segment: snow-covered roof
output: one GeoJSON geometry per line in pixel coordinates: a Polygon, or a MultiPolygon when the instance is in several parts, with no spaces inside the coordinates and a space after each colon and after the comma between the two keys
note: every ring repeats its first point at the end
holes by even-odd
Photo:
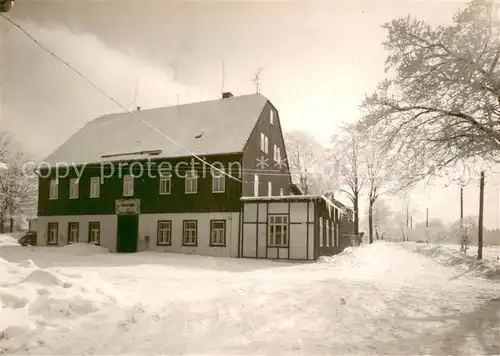
{"type": "Polygon", "coordinates": [[[267,98],[259,94],[251,94],[209,101],[136,111],[132,114],[127,112],[106,115],[89,122],[47,157],[45,161],[52,166],[59,162],[65,162],[69,164],[95,163],[103,160],[102,155],[111,156],[104,160],[114,160],[113,157],[125,156],[129,159],[148,158],[150,152],[155,152],[154,158],[168,158],[190,156],[180,145],[197,155],[225,154],[242,152],[249,137],[268,100],[267,98]],[[166,135],[175,141],[177,145],[161,135],[166,135]],[[140,120],[147,121],[155,130],[140,120]]]}
{"type": "Polygon", "coordinates": [[[293,201],[302,200],[307,201],[318,200],[322,200],[326,203],[328,208],[334,208],[340,211],[343,215],[348,215],[348,213],[344,207],[346,207],[336,200],[332,201],[323,195],[290,195],[286,196],[260,196],[256,197],[252,196],[243,197],[239,200],[246,202],[256,202],[260,201],[264,202],[269,201],[282,201],[295,200],[293,201]]]}

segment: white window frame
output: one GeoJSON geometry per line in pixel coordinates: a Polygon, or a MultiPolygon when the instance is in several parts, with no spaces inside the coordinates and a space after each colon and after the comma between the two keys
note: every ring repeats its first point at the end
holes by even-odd
{"type": "Polygon", "coordinates": [[[270,124],[273,125],[274,123],[274,112],[272,108],[270,110],[270,124]]]}
{"type": "Polygon", "coordinates": [[[59,241],[59,224],[56,222],[49,222],[47,226],[47,245],[58,245],[59,241]]]}
{"type": "Polygon", "coordinates": [[[182,246],[197,246],[197,238],[198,222],[195,220],[185,220],[184,219],[183,224],[182,246]]]}
{"type": "Polygon", "coordinates": [[[49,184],[49,199],[52,200],[56,200],[58,199],[59,187],[59,183],[58,179],[51,179],[49,184]]]}
{"type": "Polygon", "coordinates": [[[134,195],[134,177],[131,175],[124,175],[123,180],[123,196],[126,197],[133,197],[134,195]]]}
{"type": "Polygon", "coordinates": [[[185,194],[196,194],[198,189],[198,175],[196,171],[190,171],[186,173],[185,182],[185,194]]]}
{"type": "Polygon", "coordinates": [[[99,198],[100,194],[100,186],[101,182],[100,181],[100,177],[96,176],[97,177],[91,177],[90,180],[90,193],[89,197],[92,198],[99,198]]]}
{"type": "Polygon", "coordinates": [[[324,246],[323,242],[324,238],[323,229],[323,218],[319,218],[319,247],[323,247],[324,246]]]}
{"type": "Polygon", "coordinates": [[[256,173],[254,176],[254,195],[255,197],[259,196],[259,177],[256,173]]]}
{"type": "Polygon", "coordinates": [[[211,220],[210,223],[210,246],[214,246],[221,247],[226,246],[226,221],[224,220],[211,220]],[[217,224],[222,224],[218,226],[217,225],[217,224]]]}
{"type": "Polygon", "coordinates": [[[157,224],[157,245],[160,246],[170,246],[171,244],[172,228],[172,222],[169,220],[160,220],[157,224]]]}
{"type": "Polygon", "coordinates": [[[281,152],[280,147],[275,144],[274,143],[273,157],[274,161],[279,162],[281,162],[281,152]]]}
{"type": "Polygon", "coordinates": [[[326,243],[326,247],[331,247],[330,242],[330,223],[328,219],[324,218],[324,222],[326,225],[326,234],[325,239],[326,243]]]}
{"type": "Polygon", "coordinates": [[[77,243],[79,242],[79,223],[77,222],[69,222],[68,225],[68,244],[77,243]],[[76,235],[76,239],[72,238],[75,236],[73,235],[76,235]]]}
{"type": "Polygon", "coordinates": [[[260,145],[261,151],[265,153],[266,154],[268,154],[269,150],[269,148],[268,137],[263,133],[261,133],[261,141],[260,145]]]}
{"type": "Polygon", "coordinates": [[[223,168],[218,168],[221,170],[222,172],[216,170],[212,169],[212,192],[215,193],[224,193],[225,191],[226,175],[223,173],[221,173],[225,171],[224,170],[223,168]]]}
{"type": "Polygon", "coordinates": [[[69,184],[69,199],[78,199],[79,195],[79,182],[77,178],[71,178],[69,184]]]}
{"type": "Polygon", "coordinates": [[[97,221],[92,221],[90,222],[89,223],[89,230],[88,243],[98,245],[100,245],[100,241],[101,223],[97,221]]]}
{"type": "Polygon", "coordinates": [[[288,247],[289,245],[288,215],[281,214],[279,215],[269,215],[268,218],[269,229],[268,234],[268,247],[288,247]],[[279,227],[279,233],[278,233],[277,229],[279,227]],[[279,234],[279,239],[277,238],[279,234]]]}
{"type": "Polygon", "coordinates": [[[268,196],[272,196],[272,182],[270,181],[268,181],[268,186],[267,184],[268,192],[268,196]]]}
{"type": "Polygon", "coordinates": [[[170,173],[161,173],[159,183],[159,194],[162,195],[167,195],[171,194],[172,176],[173,175],[169,172],[170,173]]]}

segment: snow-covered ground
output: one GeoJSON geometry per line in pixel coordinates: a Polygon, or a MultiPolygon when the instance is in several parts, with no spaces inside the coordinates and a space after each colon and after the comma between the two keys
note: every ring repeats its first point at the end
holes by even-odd
{"type": "Polygon", "coordinates": [[[455,267],[438,264],[436,260],[402,245],[379,242],[372,245],[349,250],[338,256],[309,264],[230,259],[155,253],[124,255],[109,254],[98,248],[80,244],[63,248],[0,246],[0,300],[3,305],[0,316],[0,347],[7,354],[65,355],[86,354],[112,355],[133,354],[275,355],[292,354],[308,355],[377,354],[409,355],[422,354],[500,354],[500,284],[462,272],[455,267]]]}

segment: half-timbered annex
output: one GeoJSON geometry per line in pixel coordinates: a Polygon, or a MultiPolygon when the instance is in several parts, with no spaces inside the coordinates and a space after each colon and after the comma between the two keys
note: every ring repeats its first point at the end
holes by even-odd
{"type": "Polygon", "coordinates": [[[350,244],[350,239],[346,238],[345,230],[351,217],[343,205],[332,199],[319,195],[295,195],[278,197],[243,197],[242,228],[240,244],[239,248],[241,257],[254,258],[265,258],[295,260],[315,260],[320,256],[337,254],[350,244]]]}

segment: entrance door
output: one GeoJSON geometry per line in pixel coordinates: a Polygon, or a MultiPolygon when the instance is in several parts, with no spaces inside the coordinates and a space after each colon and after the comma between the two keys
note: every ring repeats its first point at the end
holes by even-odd
{"type": "Polygon", "coordinates": [[[117,253],[134,253],[138,251],[138,233],[139,217],[138,213],[133,215],[117,215],[117,253]]]}

